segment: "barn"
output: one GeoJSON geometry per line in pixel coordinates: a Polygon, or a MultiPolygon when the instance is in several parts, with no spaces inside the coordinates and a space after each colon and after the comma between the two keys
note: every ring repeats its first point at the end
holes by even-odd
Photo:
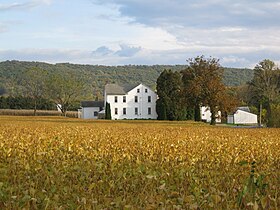
{"type": "Polygon", "coordinates": [[[238,107],[236,111],[231,115],[228,115],[227,118],[227,123],[232,124],[257,124],[258,122],[258,116],[255,114],[251,113],[249,107],[238,107]]]}

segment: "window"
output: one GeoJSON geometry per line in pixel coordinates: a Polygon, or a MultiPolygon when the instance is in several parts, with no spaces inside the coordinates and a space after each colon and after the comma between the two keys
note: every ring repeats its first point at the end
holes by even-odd
{"type": "Polygon", "coordinates": [[[148,107],[148,115],[151,115],[151,107],[148,107]]]}
{"type": "Polygon", "coordinates": [[[139,108],[135,107],[135,115],[138,115],[138,109],[139,108]]]}
{"type": "Polygon", "coordinates": [[[118,108],[115,108],[115,115],[118,115],[118,108]]]}
{"type": "Polygon", "coordinates": [[[123,115],[126,115],[126,108],[123,108],[123,115]]]}
{"type": "Polygon", "coordinates": [[[97,117],[98,116],[98,112],[96,110],[94,113],[94,117],[97,117]]]}
{"type": "Polygon", "coordinates": [[[140,89],[137,89],[137,93],[140,93],[140,89]]]}
{"type": "Polygon", "coordinates": [[[123,103],[126,103],[126,96],[123,96],[123,103]]]}
{"type": "Polygon", "coordinates": [[[135,103],[138,103],[138,96],[135,96],[135,103]]]}
{"type": "Polygon", "coordinates": [[[151,100],[151,96],[148,96],[148,101],[150,104],[151,100]]]}
{"type": "Polygon", "coordinates": [[[148,93],[148,89],[145,89],[145,93],[148,93]]]}
{"type": "Polygon", "coordinates": [[[114,100],[116,104],[118,101],[118,96],[117,97],[116,95],[114,100]]]}

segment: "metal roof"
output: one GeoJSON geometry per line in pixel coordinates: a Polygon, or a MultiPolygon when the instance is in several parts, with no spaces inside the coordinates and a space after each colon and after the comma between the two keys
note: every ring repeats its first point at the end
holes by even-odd
{"type": "Polygon", "coordinates": [[[140,84],[126,84],[122,85],[114,84],[107,84],[105,87],[105,91],[107,95],[124,95],[130,91],[131,90],[138,86],[140,84]]]}
{"type": "Polygon", "coordinates": [[[81,107],[102,107],[103,109],[104,105],[104,101],[82,101],[81,103],[81,107]]]}

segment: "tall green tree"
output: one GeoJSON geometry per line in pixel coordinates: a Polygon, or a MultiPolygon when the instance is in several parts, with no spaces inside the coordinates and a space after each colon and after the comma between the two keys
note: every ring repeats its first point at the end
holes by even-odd
{"type": "Polygon", "coordinates": [[[51,100],[56,104],[59,106],[56,106],[60,109],[64,116],[66,116],[66,114],[70,107],[80,98],[85,94],[85,87],[86,89],[84,82],[75,75],[64,73],[66,74],[53,74],[49,77],[47,85],[48,89],[48,95],[51,100]]]}
{"type": "Polygon", "coordinates": [[[264,104],[267,110],[267,114],[268,126],[271,126],[271,120],[272,114],[271,116],[272,110],[271,111],[272,104],[273,104],[278,102],[280,98],[280,70],[278,66],[272,61],[268,59],[265,59],[255,66],[254,71],[254,76],[252,80],[249,85],[250,87],[250,91],[252,96],[260,105],[261,108],[264,104]]]}
{"type": "Polygon", "coordinates": [[[167,120],[166,111],[166,103],[163,98],[159,98],[156,102],[156,111],[158,115],[158,118],[156,119],[161,120],[167,120]]]}
{"type": "Polygon", "coordinates": [[[173,72],[170,70],[164,70],[160,75],[157,80],[157,93],[159,98],[157,101],[157,109],[158,119],[160,119],[165,120],[163,119],[172,120],[184,120],[186,116],[186,107],[183,100],[182,93],[183,95],[182,88],[183,88],[182,83],[181,76],[179,72],[173,72]]]}
{"type": "Polygon", "coordinates": [[[32,99],[33,103],[34,115],[36,115],[37,107],[39,103],[40,99],[44,98],[46,95],[46,84],[47,72],[44,70],[40,68],[36,67],[32,67],[23,72],[22,78],[21,80],[21,84],[23,87],[23,93],[25,97],[29,97],[32,99]]]}
{"type": "Polygon", "coordinates": [[[105,119],[110,120],[112,119],[111,114],[111,112],[110,103],[106,102],[105,109],[105,119]]]}

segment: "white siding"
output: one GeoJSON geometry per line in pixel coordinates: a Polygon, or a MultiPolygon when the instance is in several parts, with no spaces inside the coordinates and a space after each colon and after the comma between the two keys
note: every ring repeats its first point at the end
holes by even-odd
{"type": "Polygon", "coordinates": [[[234,124],[256,124],[258,123],[257,119],[257,115],[247,112],[241,110],[237,110],[234,115],[234,124]]]}
{"type": "Polygon", "coordinates": [[[156,109],[156,104],[157,96],[153,90],[142,84],[140,84],[125,95],[108,95],[105,93],[106,100],[109,104],[110,102],[111,113],[112,119],[155,119],[157,118],[156,109]],[[116,104],[115,101],[115,96],[119,97],[118,98],[118,102],[116,104]],[[123,114],[123,108],[126,108],[126,115],[123,114]],[[136,116],[135,112],[135,108],[138,108],[138,113],[136,116]],[[148,112],[148,108],[151,108],[151,113],[149,116],[148,112]],[[123,102],[123,96],[126,96],[126,102],[123,102]],[[151,102],[148,102],[148,96],[151,96],[151,102]],[[115,114],[115,108],[119,109],[118,110],[118,114],[115,114]],[[137,96],[138,102],[135,102],[135,96],[137,96]],[[145,90],[145,89],[147,89],[147,94],[145,90]],[[139,92],[137,91],[139,88],[139,92]]]}
{"type": "Polygon", "coordinates": [[[227,118],[227,123],[232,124],[234,124],[234,115],[228,115],[227,118]]]}
{"type": "Polygon", "coordinates": [[[100,109],[99,107],[83,107],[82,110],[82,116],[80,116],[84,119],[96,119],[98,118],[97,114],[95,117],[94,114],[96,111],[97,113],[101,110],[100,109]]]}

